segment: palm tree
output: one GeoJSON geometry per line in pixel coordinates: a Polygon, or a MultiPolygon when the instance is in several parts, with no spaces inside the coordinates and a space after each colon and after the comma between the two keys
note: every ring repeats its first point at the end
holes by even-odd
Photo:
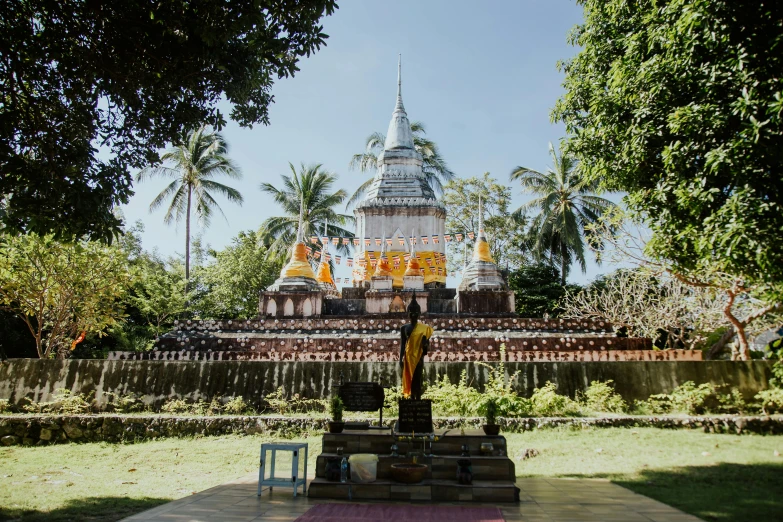
{"type": "MultiPolygon", "coordinates": [[[[269,246],[270,254],[274,256],[284,256],[296,237],[300,207],[302,211],[303,231],[305,237],[314,236],[321,237],[326,224],[326,234],[331,237],[352,237],[354,234],[341,226],[354,222],[353,217],[335,212],[333,207],[341,204],[347,196],[347,192],[341,189],[332,193],[332,187],[337,179],[336,175],[327,171],[319,164],[306,166],[301,164],[299,171],[290,163],[291,176],[281,175],[283,189],[269,183],[262,183],[260,187],[262,191],[272,195],[273,199],[282,207],[285,215],[267,218],[261,225],[260,232],[262,241],[269,246]]],[[[340,244],[337,250],[347,254],[350,249],[340,244]]]]}
{"type": "Polygon", "coordinates": [[[555,266],[559,265],[561,273],[561,282],[564,286],[573,261],[578,262],[584,274],[586,272],[585,247],[585,239],[598,251],[603,246],[598,235],[592,232],[588,225],[596,223],[607,210],[615,206],[612,202],[594,194],[599,191],[597,182],[584,179],[574,157],[562,153],[558,154],[551,142],[549,148],[554,166],[543,173],[524,167],[516,167],[510,174],[511,180],[519,180],[523,188],[537,197],[521,206],[516,213],[520,213],[534,208],[540,210],[530,225],[534,240],[533,253],[540,260],[548,257],[550,264],[555,266]]]}
{"type": "Polygon", "coordinates": [[[152,201],[149,208],[151,212],[168,202],[168,207],[164,219],[164,223],[178,222],[184,218],[186,223],[185,268],[186,289],[190,274],[191,214],[194,204],[199,223],[208,227],[214,208],[225,216],[212,194],[221,194],[230,201],[241,205],[243,201],[241,193],[235,189],[213,180],[215,176],[224,175],[234,179],[242,179],[240,168],[227,155],[228,147],[222,135],[203,125],[197,129],[189,132],[162,155],[162,162],[171,164],[145,168],[136,177],[137,182],[157,177],[174,180],[152,201]]]}
{"type": "MultiPolygon", "coordinates": [[[[426,179],[431,188],[438,194],[443,194],[443,183],[452,180],[455,175],[448,167],[446,162],[441,155],[438,146],[432,141],[424,137],[426,130],[424,124],[420,122],[412,122],[411,127],[415,149],[423,156],[423,170],[426,179]]],[[[382,133],[376,132],[367,137],[364,153],[354,155],[349,164],[350,169],[357,169],[361,172],[373,172],[379,167],[378,157],[383,149],[386,138],[382,133]]],[[[372,182],[372,177],[357,189],[347,202],[346,208],[355,204],[362,198],[372,182]]]]}

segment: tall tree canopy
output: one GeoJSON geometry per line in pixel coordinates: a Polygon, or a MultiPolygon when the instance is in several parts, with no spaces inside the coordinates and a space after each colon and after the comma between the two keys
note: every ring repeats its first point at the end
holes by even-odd
{"type": "Polygon", "coordinates": [[[553,165],[544,173],[525,167],[516,167],[510,174],[511,180],[518,180],[524,190],[537,196],[520,207],[517,213],[533,209],[540,211],[531,222],[531,234],[533,238],[533,255],[540,260],[546,259],[553,265],[559,265],[561,274],[561,285],[565,286],[567,276],[573,263],[577,261],[583,273],[586,272],[586,240],[599,251],[601,247],[602,238],[591,230],[591,225],[595,224],[606,211],[614,207],[614,203],[595,194],[599,187],[597,182],[585,178],[577,162],[570,155],[562,153],[558,154],[551,142],[549,146],[553,165]]]}
{"type": "Polygon", "coordinates": [[[320,19],[336,10],[336,0],[221,0],[148,2],[141,0],[106,2],[75,0],[4,0],[0,12],[0,228],[13,232],[32,231],[66,237],[87,235],[107,240],[119,231],[120,219],[111,212],[114,206],[127,202],[132,192],[129,170],[158,162],[157,150],[177,139],[184,130],[206,123],[220,129],[227,122],[217,107],[222,98],[232,106],[230,117],[242,126],[269,122],[268,111],[274,79],[295,75],[299,59],[319,49],[326,42],[320,19]]]}
{"type": "Polygon", "coordinates": [[[163,155],[162,160],[172,166],[145,167],[137,176],[137,181],[158,177],[173,179],[153,201],[150,205],[151,212],[168,202],[168,206],[164,219],[166,224],[184,219],[186,223],[185,268],[186,285],[190,276],[191,215],[194,207],[199,220],[204,226],[208,225],[214,209],[223,212],[212,194],[220,194],[232,202],[242,204],[243,198],[240,192],[235,189],[213,180],[215,176],[223,175],[235,179],[241,179],[241,170],[228,156],[228,147],[221,134],[210,130],[203,125],[194,131],[188,133],[163,155]]]}
{"type": "MultiPolygon", "coordinates": [[[[530,247],[525,230],[526,222],[525,216],[511,211],[511,188],[501,184],[487,172],[482,175],[469,178],[456,178],[446,183],[441,201],[447,210],[446,230],[450,232],[478,231],[479,211],[479,197],[481,195],[484,226],[493,259],[502,268],[508,267],[513,270],[526,263],[530,247]]],[[[451,242],[447,244],[450,273],[454,273],[461,269],[466,258],[468,262],[472,255],[472,243],[466,242],[451,242]]]]}
{"type": "MultiPolygon", "coordinates": [[[[428,183],[437,195],[443,193],[443,183],[453,180],[455,176],[442,156],[436,143],[425,136],[426,130],[423,122],[413,121],[411,125],[414,147],[423,157],[423,164],[422,169],[428,183]]],[[[349,168],[357,169],[361,172],[370,172],[374,174],[379,167],[378,157],[383,150],[386,136],[378,131],[366,137],[364,152],[353,156],[349,164],[349,168]]],[[[363,196],[372,182],[373,177],[361,184],[347,202],[348,206],[356,204],[363,196]]]]}
{"type": "Polygon", "coordinates": [[[783,297],[783,177],[780,172],[783,160],[783,6],[780,2],[753,0],[673,0],[667,1],[579,0],[584,7],[584,23],[576,27],[568,40],[582,49],[573,59],[563,63],[566,94],[558,101],[552,116],[564,122],[570,134],[569,148],[581,162],[585,175],[608,189],[627,191],[629,207],[643,216],[654,234],[647,247],[649,255],[673,261],[676,270],[689,274],[728,273],[740,283],[761,286],[768,299],[779,300],[783,297]]]}
{"type": "MultiPolygon", "coordinates": [[[[282,207],[285,215],[267,218],[262,224],[259,230],[259,239],[269,246],[269,251],[272,257],[285,256],[296,238],[300,210],[302,210],[303,231],[305,237],[312,236],[322,237],[326,225],[326,236],[353,237],[353,233],[342,227],[353,223],[354,218],[345,214],[339,214],[333,209],[345,200],[347,193],[342,189],[330,192],[338,176],[326,170],[319,164],[306,166],[301,164],[299,171],[289,162],[291,176],[282,175],[282,189],[266,181],[260,185],[261,190],[271,195],[276,203],[282,207]]],[[[346,246],[338,245],[337,250],[347,254],[350,250],[346,246]]]]}

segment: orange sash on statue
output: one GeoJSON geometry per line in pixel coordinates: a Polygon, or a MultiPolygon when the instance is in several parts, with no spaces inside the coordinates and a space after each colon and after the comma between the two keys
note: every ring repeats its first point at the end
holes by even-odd
{"type": "Polygon", "coordinates": [[[403,396],[408,398],[411,394],[411,388],[414,370],[422,357],[422,341],[424,337],[431,338],[433,331],[431,327],[419,322],[413,329],[406,342],[403,372],[403,396]]]}

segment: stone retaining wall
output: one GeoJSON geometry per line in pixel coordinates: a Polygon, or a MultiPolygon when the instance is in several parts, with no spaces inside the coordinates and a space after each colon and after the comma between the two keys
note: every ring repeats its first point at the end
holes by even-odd
{"type": "MultiPolygon", "coordinates": [[[[342,377],[345,381],[370,381],[396,385],[401,382],[401,371],[397,362],[368,362],[168,361],[49,360],[16,359],[0,363],[0,399],[6,399],[16,406],[30,400],[47,403],[57,389],[66,389],[76,393],[93,394],[98,409],[106,405],[109,393],[139,395],[146,406],[156,410],[170,399],[178,398],[190,401],[209,400],[215,397],[241,396],[250,404],[260,408],[263,396],[282,386],[289,396],[297,393],[306,398],[327,398],[333,385],[342,377]]],[[[559,393],[572,397],[586,390],[591,381],[614,381],[616,390],[625,400],[646,399],[652,394],[667,393],[687,381],[738,388],[747,400],[766,387],[771,376],[771,363],[766,361],[733,362],[729,361],[695,361],[610,362],[505,362],[506,377],[510,378],[519,372],[512,384],[517,392],[527,397],[548,381],[555,383],[559,393]]],[[[494,363],[452,362],[425,362],[425,382],[435,382],[445,375],[455,384],[465,371],[469,382],[480,390],[484,388],[494,363]]]]}
{"type": "MultiPolygon", "coordinates": [[[[0,444],[7,446],[16,445],[43,445],[68,442],[134,442],[167,437],[184,437],[234,434],[243,435],[266,434],[297,435],[306,432],[323,432],[326,428],[326,419],[301,419],[282,417],[186,417],[102,415],[52,416],[13,415],[0,417],[0,444]]],[[[754,416],[713,416],[671,417],[658,417],[551,418],[498,418],[504,432],[519,432],[562,426],[587,427],[650,427],[670,429],[697,429],[712,433],[761,434],[783,434],[783,416],[764,417],[754,416]]],[[[478,418],[435,418],[434,423],[436,429],[480,428],[484,420],[478,418]]]]}

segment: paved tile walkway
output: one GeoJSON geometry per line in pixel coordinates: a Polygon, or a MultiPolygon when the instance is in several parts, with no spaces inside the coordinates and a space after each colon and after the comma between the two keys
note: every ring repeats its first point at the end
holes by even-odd
{"type": "MultiPolygon", "coordinates": [[[[560,521],[699,522],[698,518],[602,479],[559,479],[523,478],[516,481],[521,491],[519,504],[499,504],[507,522],[525,521],[548,522],[560,521]]],[[[319,499],[308,499],[305,495],[293,498],[291,489],[276,489],[271,493],[265,489],[260,497],[256,497],[257,473],[157,507],[124,519],[128,522],[237,522],[264,521],[291,522],[315,504],[329,502],[344,502],[319,499]]],[[[483,506],[481,503],[449,503],[453,505],[483,506]]]]}

